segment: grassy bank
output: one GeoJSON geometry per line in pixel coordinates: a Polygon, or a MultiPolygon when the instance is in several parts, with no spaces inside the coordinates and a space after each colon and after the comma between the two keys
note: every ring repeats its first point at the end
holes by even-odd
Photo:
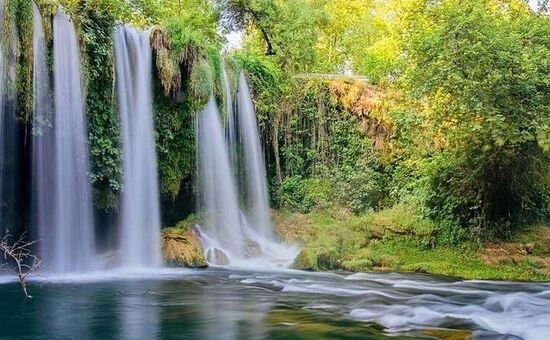
{"type": "Polygon", "coordinates": [[[437,232],[432,223],[415,214],[414,210],[406,206],[398,206],[384,211],[357,216],[342,210],[325,211],[303,214],[278,211],[274,213],[277,230],[285,241],[302,244],[302,251],[295,263],[296,268],[310,270],[320,270],[343,269],[353,271],[387,271],[414,272],[449,276],[466,279],[486,279],[544,281],[550,280],[550,228],[546,226],[534,226],[507,242],[480,244],[473,242],[463,242],[455,246],[437,246],[437,232]]]}

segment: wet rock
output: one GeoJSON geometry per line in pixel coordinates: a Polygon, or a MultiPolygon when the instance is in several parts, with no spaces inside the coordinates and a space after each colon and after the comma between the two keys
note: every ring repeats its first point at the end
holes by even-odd
{"type": "Polygon", "coordinates": [[[307,251],[303,250],[302,249],[294,261],[289,268],[303,270],[307,270],[311,271],[315,270],[314,262],[312,260],[310,255],[307,251]]]}
{"type": "Polygon", "coordinates": [[[248,239],[246,240],[245,241],[245,255],[250,258],[257,257],[261,256],[262,253],[261,248],[258,242],[248,239]]]}
{"type": "Polygon", "coordinates": [[[216,265],[227,265],[230,263],[229,259],[225,253],[221,250],[217,248],[211,248],[206,250],[206,258],[209,264],[210,263],[216,265]]]}
{"type": "Polygon", "coordinates": [[[290,267],[290,268],[295,269],[303,270],[316,271],[333,270],[342,269],[342,264],[338,257],[334,254],[330,252],[317,253],[309,251],[303,249],[300,252],[290,267]]]}
{"type": "Polygon", "coordinates": [[[336,255],[330,252],[326,252],[317,255],[317,266],[318,270],[330,270],[341,269],[341,264],[339,260],[336,255]]]}
{"type": "Polygon", "coordinates": [[[180,233],[163,233],[162,238],[163,254],[165,263],[170,266],[177,267],[202,268],[208,267],[208,264],[203,253],[202,247],[200,242],[196,235],[190,231],[185,231],[180,233]]]}
{"type": "Polygon", "coordinates": [[[420,333],[424,334],[430,337],[447,340],[464,340],[472,338],[472,332],[467,330],[458,330],[436,329],[428,329],[420,331],[420,333]]]}

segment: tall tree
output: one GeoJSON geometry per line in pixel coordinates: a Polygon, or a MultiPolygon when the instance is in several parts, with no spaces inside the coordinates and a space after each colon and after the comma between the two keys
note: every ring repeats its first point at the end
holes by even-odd
{"type": "Polygon", "coordinates": [[[411,1],[401,18],[405,76],[403,86],[421,104],[422,128],[432,130],[431,155],[427,160],[425,168],[430,188],[428,204],[439,218],[456,221],[463,225],[476,225],[481,233],[505,233],[510,231],[499,227],[529,218],[544,210],[542,181],[547,161],[538,141],[541,127],[547,126],[550,113],[550,99],[547,94],[550,89],[550,26],[547,19],[533,14],[524,1],[476,0],[444,0],[439,2],[411,1]]]}

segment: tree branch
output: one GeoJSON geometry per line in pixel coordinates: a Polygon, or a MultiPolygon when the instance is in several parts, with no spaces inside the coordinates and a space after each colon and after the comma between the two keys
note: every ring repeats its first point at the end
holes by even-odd
{"type": "Polygon", "coordinates": [[[5,263],[0,264],[0,270],[8,272],[17,277],[20,283],[21,288],[26,297],[31,298],[27,291],[26,285],[26,281],[27,276],[41,268],[41,260],[31,252],[31,246],[37,243],[38,241],[25,241],[26,233],[24,233],[14,242],[10,244],[11,235],[7,232],[0,240],[0,250],[3,254],[5,263]],[[9,265],[11,261],[13,264],[9,265]]]}

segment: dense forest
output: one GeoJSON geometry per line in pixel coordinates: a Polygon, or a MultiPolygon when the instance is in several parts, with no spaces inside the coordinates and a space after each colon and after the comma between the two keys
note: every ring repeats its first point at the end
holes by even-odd
{"type": "MultiPolygon", "coordinates": [[[[150,30],[154,64],[154,100],[156,145],[164,226],[171,226],[192,215],[195,209],[195,142],[193,118],[213,93],[224,108],[221,65],[225,62],[234,91],[240,70],[245,70],[252,87],[262,138],[272,203],[277,219],[326,213],[338,222],[327,234],[338,243],[349,242],[340,229],[347,229],[356,238],[371,231],[362,225],[382,216],[389,226],[402,223],[410,237],[421,248],[456,246],[476,247],[488,242],[507,241],[531,226],[548,220],[550,211],[550,30],[547,1],[532,4],[519,0],[443,1],[311,0],[220,0],[212,2],[199,0],[36,0],[42,14],[54,15],[61,4],[75,24],[81,49],[91,160],[90,180],[93,185],[95,208],[107,220],[118,211],[121,185],[120,131],[113,85],[113,28],[122,22],[150,30]],[[375,218],[347,228],[339,226],[354,217],[375,218]],[[238,32],[240,46],[228,48],[227,33],[238,32]]],[[[40,128],[32,125],[32,3],[26,0],[7,0],[6,33],[12,21],[20,32],[16,47],[18,120],[21,127],[19,153],[27,157],[30,136],[40,133],[40,128]]],[[[342,245],[329,244],[333,249],[326,266],[333,268],[331,256],[343,260],[342,245]]],[[[52,44],[51,20],[44,20],[48,44],[52,44]]],[[[28,189],[24,178],[18,198],[25,203],[28,189]]],[[[21,224],[28,223],[29,217],[19,216],[21,224]]]]}

